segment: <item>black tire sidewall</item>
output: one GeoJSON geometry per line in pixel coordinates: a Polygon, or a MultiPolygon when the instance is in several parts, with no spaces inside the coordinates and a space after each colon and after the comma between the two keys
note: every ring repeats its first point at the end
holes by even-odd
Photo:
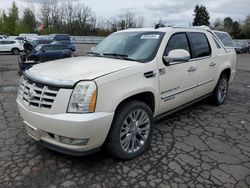
{"type": "Polygon", "coordinates": [[[216,105],[220,105],[224,103],[227,97],[228,91],[228,83],[229,79],[227,75],[226,74],[222,74],[220,77],[215,89],[213,96],[215,104],[216,105]],[[226,96],[225,96],[223,101],[220,101],[218,96],[219,90],[219,86],[221,82],[224,78],[225,79],[227,83],[227,85],[226,96]]]}
{"type": "Polygon", "coordinates": [[[153,118],[153,114],[149,106],[144,103],[139,101],[133,100],[121,106],[117,111],[115,115],[114,119],[112,123],[111,129],[109,133],[108,148],[115,156],[121,159],[126,160],[132,159],[138,156],[144,152],[149,146],[151,141],[154,123],[153,118]],[[150,128],[148,137],[144,145],[137,152],[130,154],[124,151],[121,146],[120,141],[120,133],[121,127],[125,119],[132,111],[137,110],[137,109],[141,109],[145,111],[148,115],[150,120],[150,128]]]}
{"type": "Polygon", "coordinates": [[[19,49],[15,48],[13,49],[12,50],[12,54],[14,55],[18,55],[20,51],[19,49]],[[16,52],[18,53],[15,53],[16,52]]]}

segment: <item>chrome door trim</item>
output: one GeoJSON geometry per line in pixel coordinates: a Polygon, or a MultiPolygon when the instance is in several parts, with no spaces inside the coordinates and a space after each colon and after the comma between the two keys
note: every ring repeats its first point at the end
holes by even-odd
{"type": "Polygon", "coordinates": [[[201,86],[210,82],[214,81],[214,79],[212,79],[202,82],[198,83],[197,86],[201,86]]]}
{"type": "MultiPolygon", "coordinates": [[[[177,92],[173,94],[162,97],[161,96],[161,100],[164,100],[165,103],[167,101],[175,98],[175,95],[181,94],[182,93],[193,89],[206,84],[211,82],[215,80],[213,79],[211,79],[206,81],[193,85],[195,86],[191,86],[187,88],[177,92]]],[[[162,93],[164,93],[163,91],[162,93]]]]}
{"type": "Polygon", "coordinates": [[[165,101],[167,99],[179,94],[184,92],[188,91],[197,87],[197,83],[196,85],[188,87],[188,88],[182,90],[170,95],[164,96],[166,97],[160,97],[162,98],[160,99],[165,101]]]}
{"type": "Polygon", "coordinates": [[[206,56],[197,58],[193,58],[189,60],[189,62],[201,60],[211,58],[211,54],[210,56],[206,56]]]}

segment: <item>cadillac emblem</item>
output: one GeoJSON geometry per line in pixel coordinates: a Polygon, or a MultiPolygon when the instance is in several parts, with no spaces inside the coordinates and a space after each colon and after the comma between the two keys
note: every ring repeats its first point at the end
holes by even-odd
{"type": "Polygon", "coordinates": [[[36,93],[32,88],[28,91],[27,96],[27,97],[30,102],[31,99],[32,101],[36,93]]]}

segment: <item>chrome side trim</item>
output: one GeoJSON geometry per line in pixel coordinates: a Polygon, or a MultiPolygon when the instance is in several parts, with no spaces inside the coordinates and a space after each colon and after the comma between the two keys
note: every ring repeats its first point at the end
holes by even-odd
{"type": "Polygon", "coordinates": [[[197,86],[200,86],[208,83],[214,81],[214,79],[210,79],[210,80],[202,82],[197,84],[197,86]]]}
{"type": "Polygon", "coordinates": [[[176,112],[189,106],[208,97],[212,95],[212,93],[208,93],[208,94],[198,98],[190,102],[178,107],[171,110],[158,115],[155,117],[154,116],[155,121],[159,120],[160,119],[176,112]]]}
{"type": "Polygon", "coordinates": [[[165,102],[167,101],[175,98],[175,96],[171,96],[169,97],[164,99],[164,103],[165,102]]]}
{"type": "Polygon", "coordinates": [[[189,87],[180,91],[170,95],[164,97],[160,97],[162,98],[160,99],[165,101],[167,99],[179,94],[184,92],[188,91],[197,87],[197,85],[195,85],[190,87],[189,87]]]}
{"type": "Polygon", "coordinates": [[[201,60],[211,58],[211,54],[210,56],[206,56],[197,58],[190,59],[189,62],[201,60]]]}
{"type": "Polygon", "coordinates": [[[74,81],[68,80],[62,80],[50,78],[46,77],[36,73],[32,73],[31,71],[27,70],[24,72],[24,76],[32,80],[32,81],[48,85],[64,88],[73,88],[75,83],[74,81]]]}
{"type": "MultiPolygon", "coordinates": [[[[214,81],[214,79],[210,79],[210,80],[205,81],[197,84],[193,86],[187,88],[173,94],[167,96],[161,97],[161,100],[164,100],[165,103],[167,101],[175,98],[175,95],[177,95],[181,93],[185,92],[198,87],[206,84],[210,82],[214,81]]],[[[163,91],[162,93],[164,93],[163,91]]]]}

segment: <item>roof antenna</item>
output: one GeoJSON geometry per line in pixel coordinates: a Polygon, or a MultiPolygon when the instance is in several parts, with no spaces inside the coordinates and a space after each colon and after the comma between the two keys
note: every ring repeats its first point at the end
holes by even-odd
{"type": "Polygon", "coordinates": [[[161,27],[165,27],[165,25],[161,23],[157,23],[159,24],[156,24],[154,29],[159,29],[161,27]]]}
{"type": "Polygon", "coordinates": [[[156,24],[154,29],[156,29],[160,28],[160,24],[156,24]]]}

